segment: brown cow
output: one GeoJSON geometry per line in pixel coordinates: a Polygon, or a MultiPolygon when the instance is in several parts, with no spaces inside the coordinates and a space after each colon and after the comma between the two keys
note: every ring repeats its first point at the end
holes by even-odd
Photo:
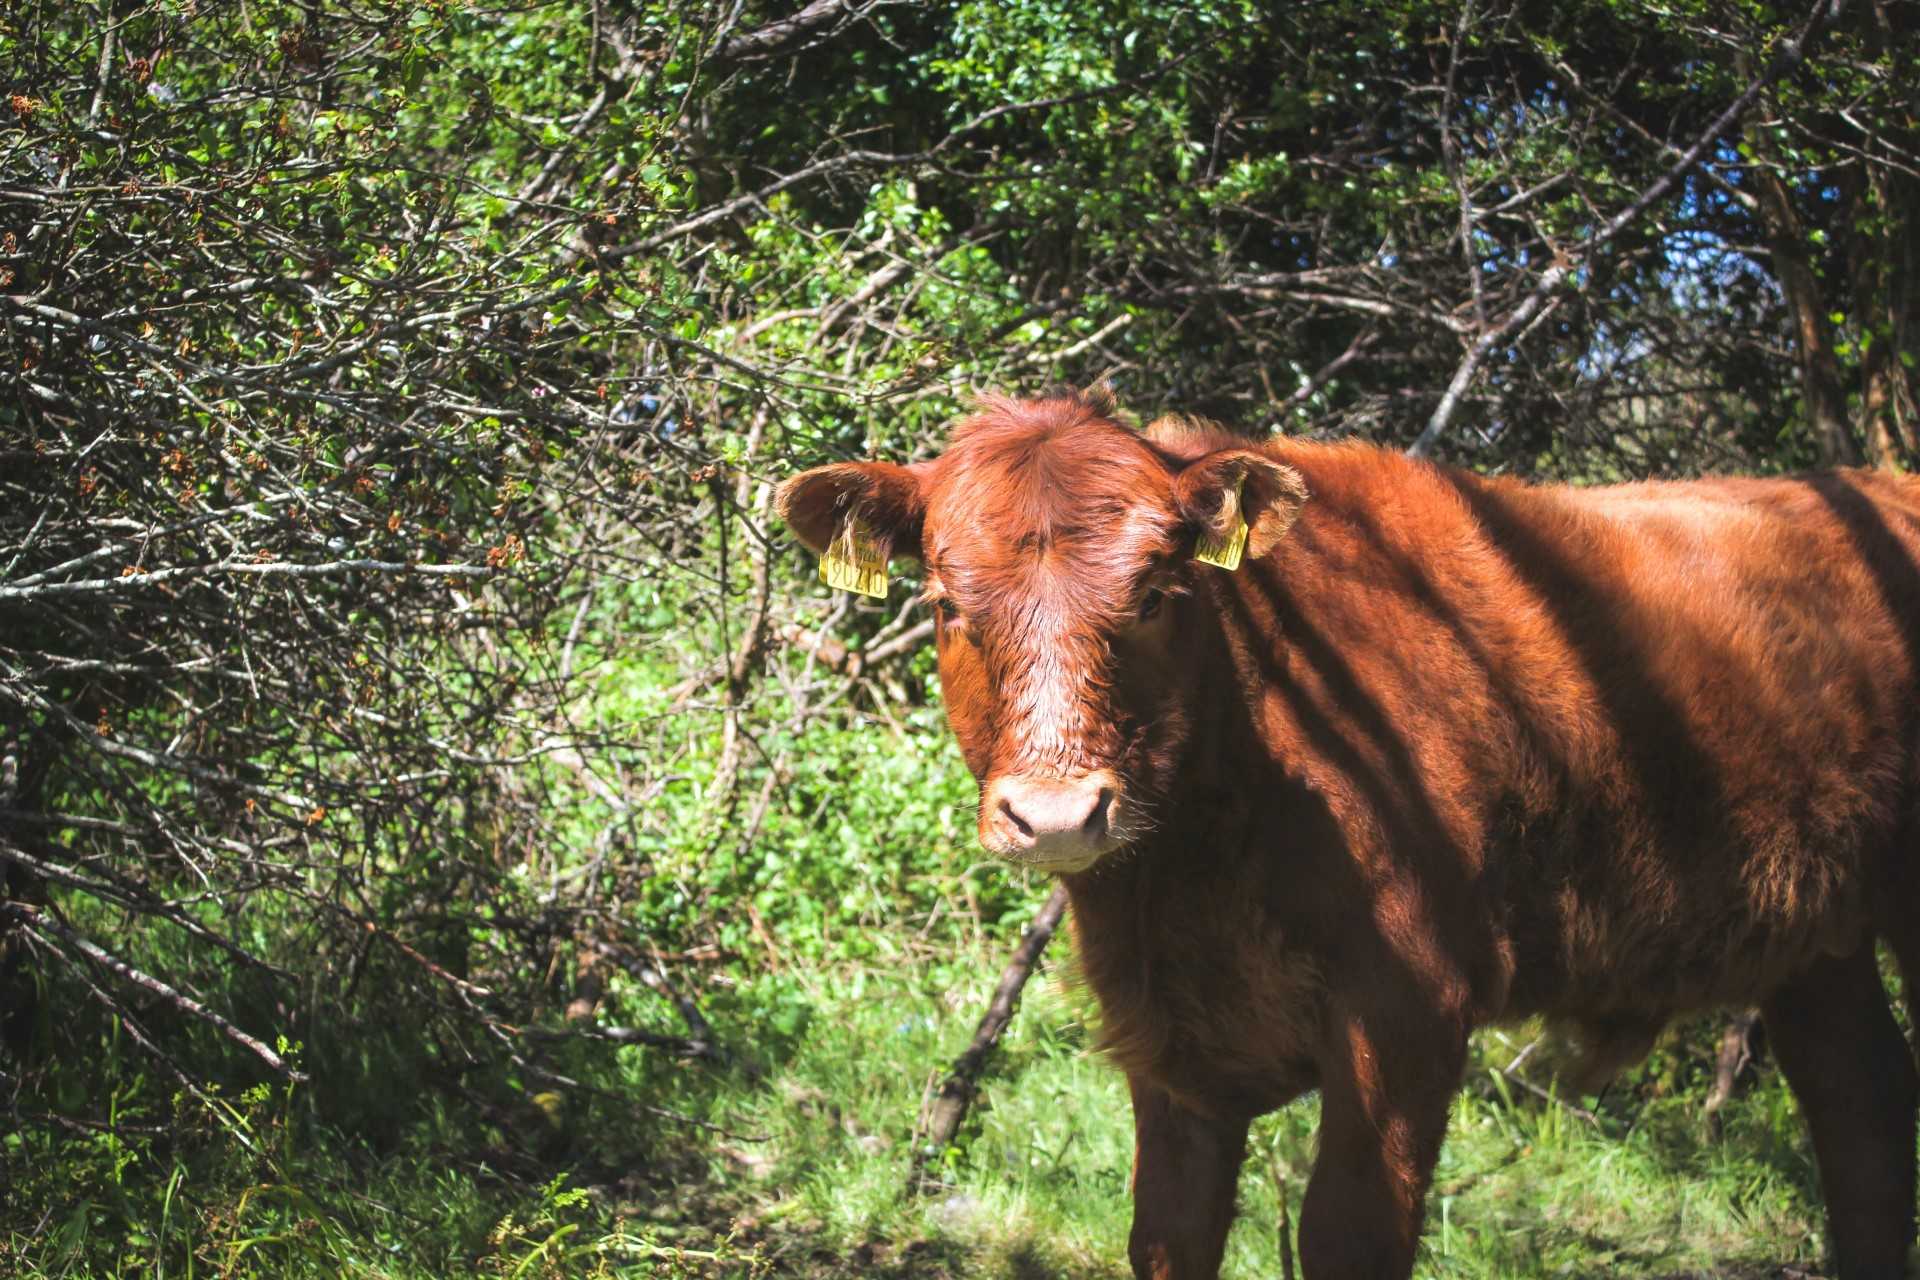
{"type": "Polygon", "coordinates": [[[1316,1087],[1323,1097],[1319,1150],[1301,1218],[1300,1251],[1308,1277],[1405,1277],[1471,1029],[1540,1013],[1572,1026],[1603,1070],[1636,1058],[1675,1013],[1753,1001],[1811,1127],[1842,1276],[1901,1276],[1913,1226],[1916,1074],[1876,972],[1875,938],[1890,942],[1910,987],[1920,975],[1920,896],[1915,867],[1920,628],[1920,483],[1867,472],[1576,489],[1488,479],[1358,444],[1253,443],[1202,423],[1161,421],[1142,434],[1117,424],[1100,396],[1024,402],[989,400],[932,462],[822,466],[785,485],[780,508],[805,544],[825,549],[855,516],[868,536],[924,565],[949,719],[980,787],[979,839],[993,853],[1059,874],[1069,888],[1083,968],[1103,1011],[1106,1045],[1130,1080],[1138,1132],[1130,1258],[1140,1277],[1214,1276],[1220,1261],[1249,1119],[1316,1087]],[[1234,573],[1194,561],[1196,540],[1223,541],[1245,518],[1246,562],[1234,573]]]}

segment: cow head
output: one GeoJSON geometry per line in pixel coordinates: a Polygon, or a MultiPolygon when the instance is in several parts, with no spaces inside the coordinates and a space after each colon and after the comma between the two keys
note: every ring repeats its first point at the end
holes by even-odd
{"type": "Polygon", "coordinates": [[[1299,475],[1245,442],[1214,432],[1142,435],[1113,421],[1111,401],[1096,393],[1033,401],[990,400],[955,430],[943,455],[918,464],[850,463],[815,468],[784,484],[778,508],[800,540],[822,553],[853,526],[880,554],[921,560],[927,600],[936,612],[939,665],[950,723],[980,788],[979,839],[990,852],[1049,871],[1076,872],[1146,834],[1168,796],[1191,734],[1199,576],[1223,571],[1194,560],[1196,545],[1226,540],[1244,518],[1250,560],[1270,550],[1292,522],[1306,496],[1299,475]]]}

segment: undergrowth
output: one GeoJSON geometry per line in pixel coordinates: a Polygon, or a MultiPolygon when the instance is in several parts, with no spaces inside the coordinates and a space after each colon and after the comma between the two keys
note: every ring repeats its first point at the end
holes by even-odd
{"type": "MultiPolygon", "coordinates": [[[[46,1095],[23,1090],[4,1145],[5,1209],[0,1211],[0,1274],[28,1277],[887,1276],[1123,1276],[1131,1131],[1124,1082],[1089,1046],[1090,1010],[1056,963],[1033,982],[960,1141],[935,1161],[945,1185],[927,1197],[905,1197],[915,1116],[934,1075],[966,1041],[986,996],[998,950],[986,944],[963,958],[788,966],[740,979],[715,969],[710,994],[716,1032],[743,1052],[723,1064],[674,1061],[641,1046],[596,1050],[571,1065],[581,1087],[565,1093],[462,1082],[441,1064],[406,1057],[404,1027],[383,1032],[397,1043],[357,1059],[380,1066],[357,1079],[192,1092],[175,1085],[111,1032],[46,1095]],[[325,1100],[348,1088],[386,1095],[343,1128],[351,1109],[325,1100]]],[[[1675,1277],[1816,1274],[1824,1240],[1809,1152],[1784,1084],[1764,1067],[1723,1113],[1720,1136],[1708,1140],[1698,1114],[1711,1071],[1712,1024],[1681,1028],[1651,1060],[1598,1099],[1559,1100],[1548,1075],[1506,1069],[1533,1035],[1526,1027],[1481,1034],[1432,1192],[1420,1274],[1438,1277],[1621,1275],[1675,1277]]],[[[1282,1275],[1280,1223],[1296,1220],[1312,1157],[1316,1104],[1311,1097],[1257,1123],[1241,1181],[1241,1217],[1230,1242],[1227,1275],[1282,1275]]],[[[311,1073],[346,1072],[346,1055],[286,1046],[311,1073]]]]}

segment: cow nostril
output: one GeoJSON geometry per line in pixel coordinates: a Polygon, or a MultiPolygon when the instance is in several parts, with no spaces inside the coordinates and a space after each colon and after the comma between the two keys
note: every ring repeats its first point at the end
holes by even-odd
{"type": "Polygon", "coordinates": [[[1034,834],[1033,828],[1011,805],[1009,801],[1003,798],[999,804],[1000,810],[1013,825],[1021,837],[1031,839],[1034,834]]]}
{"type": "Polygon", "coordinates": [[[1096,838],[1106,835],[1110,820],[1110,808],[1114,793],[1112,789],[1103,787],[1099,792],[1097,801],[1083,827],[1089,836],[1096,838]]]}

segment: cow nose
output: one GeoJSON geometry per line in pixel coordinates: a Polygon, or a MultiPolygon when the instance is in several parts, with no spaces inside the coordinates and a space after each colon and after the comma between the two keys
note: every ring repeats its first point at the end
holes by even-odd
{"type": "Polygon", "coordinates": [[[1113,809],[1120,788],[1111,773],[1100,772],[1070,777],[1011,776],[992,781],[982,804],[982,842],[994,852],[1044,866],[1070,870],[1084,867],[1114,846],[1113,809]]]}

